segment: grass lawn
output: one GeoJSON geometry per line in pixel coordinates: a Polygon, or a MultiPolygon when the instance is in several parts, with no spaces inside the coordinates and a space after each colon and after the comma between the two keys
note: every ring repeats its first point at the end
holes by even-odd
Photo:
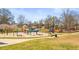
{"type": "Polygon", "coordinates": [[[6,46],[0,47],[0,50],[78,50],[79,48],[79,33],[75,34],[72,34],[74,35],[69,34],[65,36],[61,36],[57,38],[44,38],[36,39],[32,38],[35,40],[32,40],[20,43],[13,45],[6,46]]]}

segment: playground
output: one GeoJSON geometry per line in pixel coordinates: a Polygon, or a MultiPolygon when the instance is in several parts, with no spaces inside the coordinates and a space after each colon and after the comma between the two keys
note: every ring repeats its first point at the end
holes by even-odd
{"type": "Polygon", "coordinates": [[[48,37],[46,38],[50,37],[54,37],[53,36],[57,37],[57,34],[53,33],[50,33],[53,31],[49,32],[48,30],[48,33],[42,32],[41,33],[40,29],[35,26],[34,26],[27,28],[25,24],[24,26],[19,29],[21,30],[17,29],[19,28],[15,26],[12,28],[13,25],[10,25],[5,24],[1,25],[2,27],[0,30],[0,46],[5,46],[15,44],[26,41],[38,38],[48,37]],[[16,31],[13,30],[16,29],[16,31]],[[3,25],[4,25],[4,26],[3,27],[3,25]],[[7,25],[7,26],[6,27],[6,25],[7,25]]]}

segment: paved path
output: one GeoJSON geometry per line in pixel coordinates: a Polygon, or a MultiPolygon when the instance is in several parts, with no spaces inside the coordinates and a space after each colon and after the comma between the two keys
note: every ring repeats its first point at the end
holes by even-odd
{"type": "Polygon", "coordinates": [[[26,41],[33,40],[31,39],[0,39],[0,47],[3,46],[5,46],[15,44],[20,43],[26,41]]]}

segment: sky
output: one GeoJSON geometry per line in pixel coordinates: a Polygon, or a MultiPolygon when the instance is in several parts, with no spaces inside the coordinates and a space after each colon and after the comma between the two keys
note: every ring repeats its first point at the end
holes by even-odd
{"type": "MultiPolygon", "coordinates": [[[[60,17],[62,13],[62,11],[64,8],[63,9],[59,8],[9,8],[10,12],[11,11],[15,18],[14,19],[17,23],[18,19],[19,14],[20,15],[24,15],[27,20],[30,21],[35,22],[33,21],[38,21],[42,19],[45,19],[48,15],[60,17]]],[[[74,8],[71,10],[77,10],[75,11],[79,12],[79,9],[74,8]]]]}

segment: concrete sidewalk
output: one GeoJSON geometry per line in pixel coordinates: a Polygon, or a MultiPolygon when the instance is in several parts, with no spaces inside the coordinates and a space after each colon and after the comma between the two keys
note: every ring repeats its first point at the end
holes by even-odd
{"type": "Polygon", "coordinates": [[[31,39],[0,39],[0,47],[3,46],[11,45],[19,43],[26,41],[33,40],[31,39]]]}

